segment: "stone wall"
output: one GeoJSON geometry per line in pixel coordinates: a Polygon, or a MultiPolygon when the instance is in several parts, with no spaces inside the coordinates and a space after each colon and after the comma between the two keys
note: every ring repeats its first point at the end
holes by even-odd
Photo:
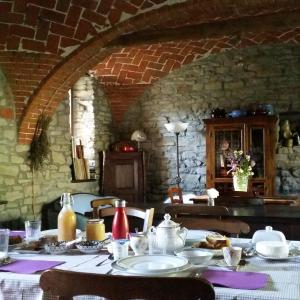
{"type": "MultiPolygon", "coordinates": [[[[64,192],[79,192],[98,193],[99,189],[98,181],[79,183],[71,183],[71,153],[69,125],[69,99],[65,99],[59,106],[51,121],[48,133],[50,141],[50,153],[49,160],[43,169],[33,176],[28,164],[28,155],[29,145],[17,145],[17,125],[15,119],[7,119],[0,117],[0,200],[5,200],[9,202],[5,205],[0,205],[0,221],[11,220],[21,217],[25,219],[33,218],[32,205],[34,198],[34,211],[38,215],[43,204],[52,201],[64,192]]],[[[95,120],[95,130],[99,133],[95,139],[95,153],[106,148],[112,138],[108,129],[111,125],[111,114],[104,97],[99,97],[99,91],[96,90],[97,103],[94,108],[97,113],[95,120]]],[[[10,92],[5,78],[0,71],[0,106],[12,107],[12,96],[10,92]]]]}
{"type": "MultiPolygon", "coordinates": [[[[300,90],[299,86],[300,72],[299,46],[291,45],[276,45],[272,46],[260,46],[209,55],[168,75],[148,89],[136,104],[132,105],[127,113],[120,129],[123,138],[129,138],[131,133],[138,128],[144,129],[148,136],[148,142],[142,144],[150,157],[147,176],[148,180],[148,200],[160,201],[166,198],[166,191],[176,175],[175,146],[175,137],[166,131],[164,124],[168,120],[189,122],[189,126],[186,134],[179,137],[180,165],[180,173],[184,181],[183,186],[184,192],[202,193],[205,188],[205,129],[202,120],[210,117],[210,113],[213,108],[223,108],[228,111],[238,108],[247,108],[262,103],[273,104],[277,113],[288,111],[300,111],[300,90]]],[[[293,187],[281,192],[295,193],[299,192],[299,166],[295,163],[293,172],[298,178],[293,187]]],[[[283,168],[285,176],[279,176],[285,185],[287,174],[283,168]]]]}
{"type": "Polygon", "coordinates": [[[114,135],[114,130],[112,124],[112,116],[110,108],[107,102],[106,97],[95,79],[89,76],[84,76],[79,79],[72,89],[72,99],[73,137],[78,145],[80,139],[84,147],[84,157],[89,160],[90,167],[94,166],[99,174],[98,152],[105,150],[110,146],[108,145],[115,140],[114,135]]]}
{"type": "Polygon", "coordinates": [[[278,148],[278,153],[276,156],[276,164],[277,170],[276,185],[277,193],[288,194],[300,194],[300,146],[296,146],[292,147],[282,147],[278,148]]]}

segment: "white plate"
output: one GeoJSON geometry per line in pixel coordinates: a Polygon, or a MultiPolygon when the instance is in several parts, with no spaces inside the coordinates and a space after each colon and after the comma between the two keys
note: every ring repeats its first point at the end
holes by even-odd
{"type": "Polygon", "coordinates": [[[298,251],[292,251],[290,252],[288,257],[281,258],[277,257],[273,257],[265,256],[256,251],[257,256],[259,256],[261,258],[268,260],[282,261],[292,259],[300,258],[300,250],[296,250],[298,251]]]}
{"type": "Polygon", "coordinates": [[[188,248],[190,247],[195,249],[201,249],[201,250],[209,252],[213,254],[213,256],[217,257],[219,256],[223,256],[223,254],[222,249],[212,249],[197,247],[192,247],[194,243],[195,244],[200,242],[199,241],[198,239],[187,239],[185,243],[185,247],[188,248]]]}
{"type": "MultiPolygon", "coordinates": [[[[49,229],[51,230],[47,230],[41,231],[41,237],[48,236],[57,236],[58,234],[58,229],[49,229]]],[[[79,237],[81,233],[81,230],[80,229],[76,229],[76,237],[79,237]]]]}
{"type": "Polygon", "coordinates": [[[44,250],[44,248],[39,248],[36,250],[34,250],[26,249],[25,244],[19,244],[17,245],[9,251],[14,252],[16,252],[20,254],[38,254],[43,252],[44,250]]]}
{"type": "Polygon", "coordinates": [[[191,266],[186,258],[182,257],[175,256],[169,255],[141,255],[139,256],[127,257],[114,262],[111,266],[116,270],[133,274],[150,275],[157,274],[155,275],[177,272],[185,270],[191,266]]]}

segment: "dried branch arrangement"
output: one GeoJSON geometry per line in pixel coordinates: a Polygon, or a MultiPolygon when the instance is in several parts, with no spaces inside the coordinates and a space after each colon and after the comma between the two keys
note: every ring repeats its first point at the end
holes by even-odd
{"type": "Polygon", "coordinates": [[[47,130],[49,126],[51,119],[51,118],[43,113],[42,113],[38,119],[33,138],[29,152],[29,154],[30,166],[32,171],[36,171],[42,168],[45,162],[46,161],[47,161],[50,150],[50,145],[49,140],[47,134],[47,130]]]}

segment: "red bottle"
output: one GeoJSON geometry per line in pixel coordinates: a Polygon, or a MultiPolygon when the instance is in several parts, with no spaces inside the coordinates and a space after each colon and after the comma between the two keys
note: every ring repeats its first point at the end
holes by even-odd
{"type": "Polygon", "coordinates": [[[117,200],[115,203],[115,213],[112,225],[112,233],[113,239],[126,239],[128,238],[129,230],[128,220],[125,209],[126,204],[125,200],[117,200]]]}

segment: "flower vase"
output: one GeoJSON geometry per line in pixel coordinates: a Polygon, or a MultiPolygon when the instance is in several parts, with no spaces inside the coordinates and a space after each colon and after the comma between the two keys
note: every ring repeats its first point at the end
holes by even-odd
{"type": "Polygon", "coordinates": [[[233,182],[234,190],[236,191],[247,192],[248,188],[248,176],[233,176],[233,182]]]}

